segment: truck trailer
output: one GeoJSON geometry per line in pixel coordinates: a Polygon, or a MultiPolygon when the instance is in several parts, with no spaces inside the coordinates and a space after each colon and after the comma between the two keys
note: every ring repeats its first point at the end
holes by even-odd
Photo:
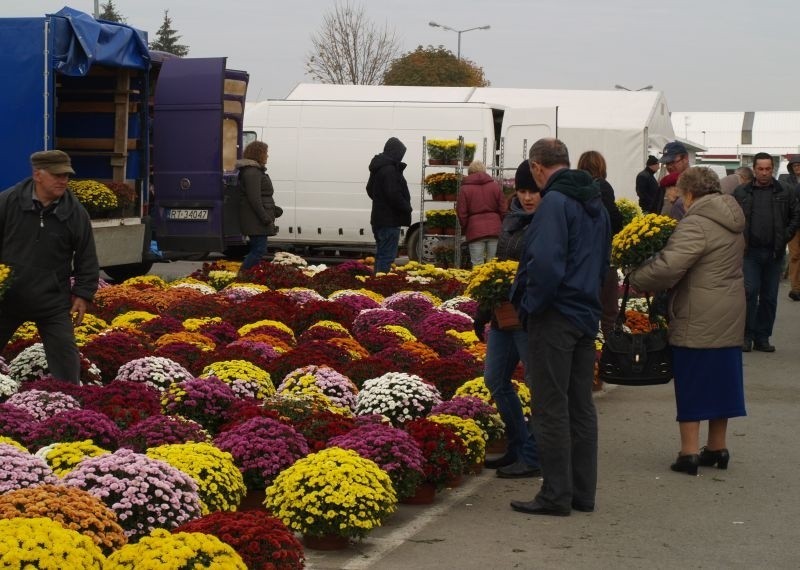
{"type": "Polygon", "coordinates": [[[225,179],[235,175],[234,162],[241,153],[241,126],[248,76],[245,72],[226,69],[226,58],[181,58],[149,51],[145,33],[123,24],[99,21],[80,11],[65,8],[54,14],[28,18],[0,18],[0,63],[5,87],[0,93],[0,145],[5,167],[0,174],[0,189],[4,189],[31,175],[29,157],[36,150],[62,149],[72,157],[75,178],[128,184],[138,196],[134,211],[92,221],[100,265],[111,278],[120,279],[148,272],[155,258],[150,245],[155,237],[161,250],[198,253],[223,250],[227,243],[242,243],[234,216],[224,213],[236,205],[225,197],[225,179]],[[160,200],[160,189],[168,199],[160,200]]]}

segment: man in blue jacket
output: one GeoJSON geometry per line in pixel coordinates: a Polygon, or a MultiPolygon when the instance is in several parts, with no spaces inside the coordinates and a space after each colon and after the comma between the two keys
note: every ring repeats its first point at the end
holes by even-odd
{"type": "Polygon", "coordinates": [[[588,512],[594,511],[597,473],[597,418],[592,396],[595,352],[594,341],[598,331],[601,312],[600,291],[610,263],[611,230],[609,216],[602,203],[600,190],[587,172],[570,169],[568,151],[564,143],[556,139],[540,139],[530,149],[529,160],[533,176],[544,197],[527,232],[525,246],[512,292],[512,298],[528,331],[528,345],[533,397],[533,426],[540,453],[543,485],[532,501],[511,501],[512,509],[530,514],[566,516],[573,510],[588,512]]]}
{"type": "Polygon", "coordinates": [[[80,360],[72,326],[80,325],[98,287],[99,269],[90,219],[86,210],[67,188],[70,174],[74,174],[69,156],[60,150],[35,152],[31,157],[32,176],[0,194],[0,262],[12,267],[12,282],[0,305],[0,350],[4,348],[15,331],[24,321],[34,321],[42,340],[50,374],[57,379],[80,384],[80,360]]]}

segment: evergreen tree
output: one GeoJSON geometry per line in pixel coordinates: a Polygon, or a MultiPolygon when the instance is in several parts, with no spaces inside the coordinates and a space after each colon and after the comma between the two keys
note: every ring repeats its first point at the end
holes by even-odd
{"type": "Polygon", "coordinates": [[[117,11],[116,7],[113,0],[108,0],[108,2],[101,5],[103,11],[99,14],[98,19],[103,20],[114,22],[123,23],[127,23],[126,19],[121,15],[117,11]]]}
{"type": "Polygon", "coordinates": [[[188,46],[177,43],[181,36],[177,35],[176,30],[172,28],[172,22],[168,15],[168,10],[165,10],[163,23],[157,32],[155,40],[151,42],[149,48],[152,50],[164,51],[179,56],[186,56],[189,52],[188,46]]]}

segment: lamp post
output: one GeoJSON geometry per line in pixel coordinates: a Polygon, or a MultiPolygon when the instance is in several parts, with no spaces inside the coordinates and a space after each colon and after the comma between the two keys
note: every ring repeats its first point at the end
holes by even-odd
{"type": "Polygon", "coordinates": [[[615,89],[627,91],[644,91],[653,89],[653,85],[649,85],[636,89],[630,89],[622,85],[617,84],[613,86],[615,89]]]}
{"type": "Polygon", "coordinates": [[[458,34],[457,55],[457,59],[460,60],[461,40],[461,34],[464,33],[475,30],[486,30],[490,29],[490,25],[486,25],[462,30],[457,30],[448,26],[444,25],[431,21],[428,26],[435,27],[439,27],[445,30],[456,32],[458,34]]]}

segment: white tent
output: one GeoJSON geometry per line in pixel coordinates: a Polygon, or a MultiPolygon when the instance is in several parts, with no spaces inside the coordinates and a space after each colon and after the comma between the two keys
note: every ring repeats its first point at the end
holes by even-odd
{"type": "Polygon", "coordinates": [[[750,156],[758,152],[767,152],[775,156],[783,156],[800,152],[800,112],[780,112],[768,111],[746,112],[679,112],[675,111],[671,117],[673,128],[678,135],[702,144],[708,149],[698,157],[703,161],[710,162],[727,163],[729,167],[735,167],[742,163],[742,158],[750,156]]]}
{"type": "MultiPolygon", "coordinates": [[[[286,98],[290,100],[420,101],[486,103],[499,112],[529,108],[557,108],[557,136],[567,144],[574,167],[582,153],[588,150],[597,150],[603,154],[608,164],[608,179],[619,197],[635,198],[635,175],[643,169],[648,154],[658,154],[666,142],[675,139],[666,99],[660,91],[609,91],[448,87],[423,87],[336,85],[303,83],[298,85],[286,98]]],[[[512,156],[506,156],[505,166],[516,164],[522,156],[521,149],[514,149],[512,156]]]]}

